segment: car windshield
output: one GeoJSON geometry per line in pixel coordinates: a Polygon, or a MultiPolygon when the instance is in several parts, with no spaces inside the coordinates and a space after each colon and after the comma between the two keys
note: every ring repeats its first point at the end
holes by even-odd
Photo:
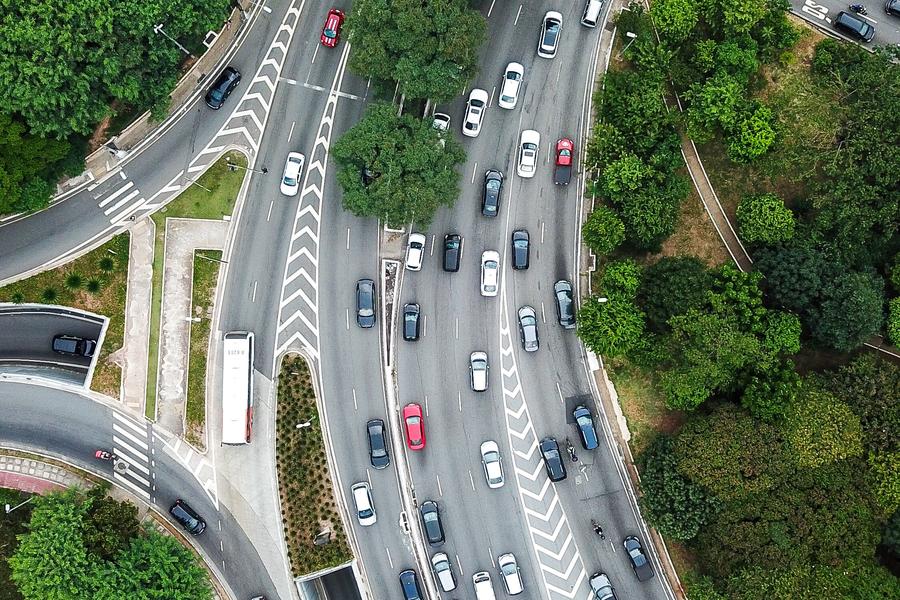
{"type": "Polygon", "coordinates": [[[498,265],[497,261],[489,260],[485,262],[485,270],[492,270],[497,269],[498,265]]]}
{"type": "Polygon", "coordinates": [[[536,144],[530,143],[524,143],[522,147],[526,150],[535,151],[537,148],[536,144]]]}
{"type": "Polygon", "coordinates": [[[325,37],[332,39],[336,37],[336,33],[333,29],[325,28],[324,33],[325,37]]]}
{"type": "Polygon", "coordinates": [[[517,72],[513,71],[508,71],[506,75],[507,80],[517,81],[521,79],[521,75],[517,72]]]}
{"type": "Polygon", "coordinates": [[[406,314],[405,318],[407,323],[414,324],[417,320],[417,314],[411,312],[406,314]]]}
{"type": "Polygon", "coordinates": [[[576,418],[578,424],[582,426],[588,426],[592,425],[592,422],[590,416],[586,415],[581,415],[576,418]]]}
{"type": "Polygon", "coordinates": [[[555,460],[559,459],[559,451],[555,448],[547,448],[544,452],[548,460],[555,460]]]}
{"type": "Polygon", "coordinates": [[[289,176],[285,176],[283,180],[284,184],[290,186],[294,186],[297,184],[297,180],[294,178],[289,176]]]}
{"type": "Polygon", "coordinates": [[[489,179],[491,180],[487,180],[486,185],[487,189],[490,190],[494,191],[499,190],[500,186],[500,181],[495,179],[489,179]]]}
{"type": "Polygon", "coordinates": [[[570,150],[566,149],[562,149],[559,154],[561,158],[562,157],[569,157],[571,154],[570,150]]]}
{"type": "Polygon", "coordinates": [[[484,370],[486,367],[486,361],[479,359],[472,361],[472,368],[477,371],[484,370]]]}
{"type": "Polygon", "coordinates": [[[451,240],[447,240],[446,245],[445,247],[450,250],[456,249],[459,248],[460,244],[459,240],[452,239],[451,240]]]}
{"type": "Polygon", "coordinates": [[[421,421],[421,419],[417,416],[410,416],[409,418],[408,416],[406,421],[408,426],[413,427],[414,427],[418,426],[421,421]]]}
{"type": "Polygon", "coordinates": [[[526,315],[521,317],[521,321],[523,326],[526,327],[533,326],[535,323],[535,318],[530,315],[526,315]]]}
{"type": "Polygon", "coordinates": [[[528,241],[525,239],[516,239],[513,243],[516,248],[521,249],[526,249],[528,246],[528,241]]]}
{"type": "Polygon", "coordinates": [[[213,101],[219,101],[223,99],[224,95],[224,91],[218,87],[211,91],[210,96],[213,101]]]}
{"type": "Polygon", "coordinates": [[[484,106],[484,102],[478,99],[471,99],[470,102],[470,106],[473,108],[480,108],[484,106]]]}

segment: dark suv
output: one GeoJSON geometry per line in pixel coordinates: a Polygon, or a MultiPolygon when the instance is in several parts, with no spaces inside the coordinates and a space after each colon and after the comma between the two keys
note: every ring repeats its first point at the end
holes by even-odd
{"type": "Polygon", "coordinates": [[[512,265],[513,269],[518,270],[529,269],[530,244],[529,235],[526,229],[519,229],[512,232],[512,265]]]}
{"type": "Polygon", "coordinates": [[[68,335],[58,335],[53,338],[52,345],[52,350],[57,353],[74,356],[92,357],[96,348],[96,341],[68,335]]]}
{"type": "Polygon", "coordinates": [[[572,287],[568,281],[564,280],[559,280],[554,285],[554,290],[558,319],[559,324],[566,329],[575,329],[576,323],[572,287]]]}
{"type": "Polygon", "coordinates": [[[405,341],[415,341],[419,339],[420,308],[418,303],[408,303],[404,305],[403,318],[403,337],[405,341]]]}
{"type": "Polygon", "coordinates": [[[403,571],[399,574],[399,578],[404,597],[404,600],[422,600],[423,596],[418,580],[416,572],[412,569],[408,569],[403,571]]]}
{"type": "Polygon", "coordinates": [[[864,42],[871,42],[875,34],[875,28],[869,23],[864,20],[844,11],[840,11],[836,16],[832,22],[835,28],[839,30],[851,38],[864,42]]]}
{"type": "Polygon", "coordinates": [[[560,449],[556,440],[551,437],[546,437],[540,441],[539,447],[544,460],[547,473],[551,481],[556,482],[564,480],[567,476],[565,466],[560,453],[560,449]]]}
{"type": "Polygon", "coordinates": [[[241,73],[229,65],[216,80],[205,96],[205,101],[210,108],[217,110],[221,108],[228,97],[241,80],[241,73]]]}
{"type": "Polygon", "coordinates": [[[499,170],[488,170],[485,174],[482,205],[482,215],[489,217],[494,217],[498,216],[502,189],[503,175],[499,170]]]}
{"type": "Polygon", "coordinates": [[[357,283],[356,289],[357,309],[357,323],[362,328],[369,328],[374,327],[376,321],[375,308],[376,310],[375,295],[375,284],[373,280],[369,279],[360,279],[357,283]]]}
{"type": "Polygon", "coordinates": [[[379,419],[372,419],[367,422],[367,435],[369,448],[370,460],[373,467],[378,470],[386,468],[390,463],[390,459],[385,434],[385,424],[383,420],[379,419]]]}
{"type": "Polygon", "coordinates": [[[455,233],[445,235],[444,241],[443,270],[447,272],[458,272],[460,266],[462,250],[462,239],[460,235],[455,233]]]}
{"type": "Polygon", "coordinates": [[[185,501],[178,498],[171,507],[169,512],[172,516],[185,530],[194,535],[199,535],[205,531],[207,524],[185,501]]]}

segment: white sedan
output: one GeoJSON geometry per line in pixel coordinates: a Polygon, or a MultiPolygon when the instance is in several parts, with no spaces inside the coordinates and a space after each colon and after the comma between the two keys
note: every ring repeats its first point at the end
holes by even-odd
{"type": "Polygon", "coordinates": [[[423,262],[425,249],[426,239],[424,235],[420,233],[411,233],[409,237],[408,245],[406,253],[405,265],[406,269],[416,271],[421,270],[423,262]]]}
{"type": "Polygon", "coordinates": [[[497,296],[499,287],[500,256],[497,251],[488,250],[482,253],[481,268],[481,296],[492,297],[497,296]]]}
{"type": "Polygon", "coordinates": [[[507,65],[505,70],[498,102],[498,106],[505,109],[514,109],[517,103],[519,91],[524,77],[524,67],[520,63],[512,62],[507,65]]]}
{"type": "Polygon", "coordinates": [[[480,132],[484,114],[489,100],[489,94],[483,89],[476,88],[470,91],[467,105],[465,117],[462,128],[463,135],[470,137],[477,137],[480,132]]]}
{"type": "Polygon", "coordinates": [[[502,463],[498,445],[495,441],[489,440],[481,444],[481,452],[483,468],[487,483],[489,488],[494,489],[502,487],[505,481],[502,467],[502,463]]]}
{"type": "Polygon", "coordinates": [[[519,155],[517,167],[517,173],[520,177],[527,178],[532,178],[535,173],[538,160],[540,141],[540,134],[534,130],[524,130],[521,135],[520,142],[519,155]]]}
{"type": "Polygon", "coordinates": [[[296,152],[290,152],[288,155],[280,187],[282,194],[289,196],[295,196],[299,190],[305,158],[303,154],[296,152]]]}

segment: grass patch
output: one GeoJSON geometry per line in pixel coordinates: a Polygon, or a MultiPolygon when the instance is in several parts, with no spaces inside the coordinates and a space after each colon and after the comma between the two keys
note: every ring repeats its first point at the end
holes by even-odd
{"type": "MultiPolygon", "coordinates": [[[[0,599],[7,600],[19,600],[23,598],[17,587],[10,578],[11,572],[7,560],[16,551],[18,544],[17,536],[27,532],[26,526],[30,520],[31,514],[31,505],[30,502],[8,514],[0,514],[0,599]]],[[[15,506],[28,499],[30,495],[13,489],[0,488],[0,505],[7,504],[15,506]]]]}
{"type": "Polygon", "coordinates": [[[328,471],[324,442],[319,423],[315,392],[306,360],[296,354],[284,357],[278,379],[277,404],[276,442],[279,491],[289,558],[294,576],[301,576],[324,568],[337,566],[352,559],[335,499],[328,471]],[[313,544],[316,535],[325,530],[332,532],[330,542],[319,546],[313,544]],[[310,421],[313,425],[298,429],[297,424],[310,421]]]}
{"type": "Polygon", "coordinates": [[[109,355],[122,348],[124,335],[129,249],[129,234],[120,234],[98,248],[62,266],[0,288],[0,302],[53,304],[77,308],[103,315],[110,319],[91,385],[91,389],[113,397],[119,397],[121,382],[121,368],[109,360],[109,355]]]}
{"type": "Polygon", "coordinates": [[[712,267],[732,262],[730,255],[712,223],[694,186],[691,184],[689,197],[681,202],[676,230],[668,239],[663,242],[661,252],[650,257],[652,262],[664,256],[681,256],[688,255],[698,257],[712,267]]]}
{"type": "Polygon", "coordinates": [[[152,216],[156,228],[154,246],[150,332],[145,414],[150,420],[155,418],[156,387],[157,381],[161,304],[164,261],[165,219],[172,217],[221,220],[225,216],[232,213],[235,201],[246,171],[239,169],[231,172],[226,165],[226,159],[235,164],[246,166],[245,156],[236,152],[229,152],[215,163],[197,180],[197,185],[190,185],[174,200],[152,216]]]}
{"type": "Polygon", "coordinates": [[[210,333],[217,280],[220,268],[222,252],[211,250],[197,250],[194,257],[193,268],[193,283],[191,316],[201,320],[191,323],[186,410],[186,439],[194,445],[201,446],[203,441],[202,433],[205,425],[206,372],[210,333]]]}
{"type": "Polygon", "coordinates": [[[611,380],[614,384],[619,398],[619,403],[626,418],[631,437],[629,445],[634,456],[638,456],[659,432],[670,433],[679,428],[685,417],[684,413],[668,410],[665,406],[665,399],[657,384],[655,374],[644,371],[623,358],[614,358],[605,360],[605,366],[611,380]]]}

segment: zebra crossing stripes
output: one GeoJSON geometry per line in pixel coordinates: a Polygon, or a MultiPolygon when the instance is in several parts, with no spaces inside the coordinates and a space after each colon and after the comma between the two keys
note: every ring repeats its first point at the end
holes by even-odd
{"type": "Polygon", "coordinates": [[[132,180],[127,179],[123,171],[119,171],[118,176],[113,176],[91,188],[91,193],[98,202],[97,207],[103,210],[104,215],[108,217],[112,225],[122,223],[147,203],[141,191],[132,180]]]}
{"type": "Polygon", "coordinates": [[[149,437],[149,427],[146,423],[136,422],[114,410],[113,415],[113,453],[119,458],[114,466],[113,476],[117,483],[122,485],[146,500],[150,499],[152,488],[152,482],[149,437]]]}

